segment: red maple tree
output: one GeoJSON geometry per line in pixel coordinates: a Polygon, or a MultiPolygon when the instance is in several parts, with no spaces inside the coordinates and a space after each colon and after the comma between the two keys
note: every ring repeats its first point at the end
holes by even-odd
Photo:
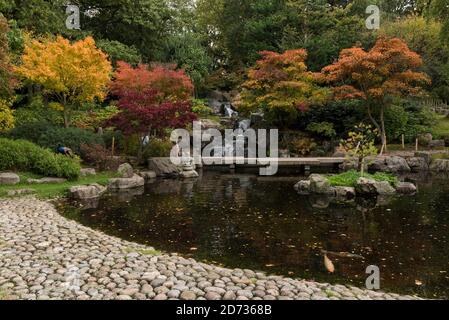
{"type": "Polygon", "coordinates": [[[155,90],[155,97],[158,102],[175,101],[185,101],[190,99],[193,93],[194,88],[191,80],[183,69],[176,70],[174,65],[158,65],[150,66],[146,64],[140,64],[135,68],[122,60],[117,63],[117,71],[115,75],[115,79],[111,87],[112,93],[118,96],[122,96],[128,92],[137,91],[141,91],[147,89],[155,90]]]}
{"type": "Polygon", "coordinates": [[[191,98],[193,90],[193,84],[183,70],[168,69],[161,66],[151,68],[147,65],[139,65],[136,69],[124,62],[118,62],[118,69],[111,87],[112,93],[118,97],[118,106],[121,111],[109,120],[106,125],[120,129],[126,135],[138,134],[141,141],[139,152],[139,158],[143,153],[145,137],[165,137],[167,128],[182,128],[196,119],[196,115],[191,111],[191,98]]]}

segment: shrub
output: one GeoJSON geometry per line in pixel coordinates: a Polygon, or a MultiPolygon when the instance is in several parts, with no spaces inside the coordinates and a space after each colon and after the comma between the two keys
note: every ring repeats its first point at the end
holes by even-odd
{"type": "Polygon", "coordinates": [[[14,118],[13,111],[10,109],[9,104],[4,101],[0,99],[0,132],[6,131],[12,129],[14,126],[15,119],[14,118]]]}
{"type": "Polygon", "coordinates": [[[192,112],[200,116],[206,117],[211,115],[213,114],[213,110],[206,104],[205,100],[199,99],[193,99],[192,104],[192,112]]]}
{"type": "Polygon", "coordinates": [[[312,123],[320,123],[325,122],[333,124],[337,137],[343,137],[365,118],[365,112],[360,101],[348,101],[337,101],[329,102],[322,106],[311,107],[308,112],[307,112],[300,117],[298,122],[300,129],[305,129],[312,123]]]}
{"type": "Polygon", "coordinates": [[[72,118],[72,122],[73,126],[83,129],[96,129],[103,126],[106,121],[110,119],[119,112],[118,108],[112,105],[104,107],[92,106],[90,107],[91,111],[81,111],[75,112],[72,118]]]}
{"type": "Polygon", "coordinates": [[[414,101],[406,101],[404,102],[399,102],[401,105],[394,105],[386,110],[385,119],[386,129],[388,140],[391,142],[399,142],[402,134],[404,134],[405,140],[407,142],[414,142],[418,135],[429,132],[429,128],[433,128],[437,121],[434,113],[428,107],[422,107],[414,101]]]}
{"type": "Polygon", "coordinates": [[[15,140],[20,139],[26,140],[30,141],[34,143],[38,143],[40,136],[54,127],[46,122],[35,122],[33,123],[29,123],[17,126],[13,129],[8,132],[7,137],[15,140]]]}
{"type": "Polygon", "coordinates": [[[168,140],[164,140],[156,138],[152,139],[151,139],[150,143],[145,147],[144,154],[144,158],[147,159],[151,157],[166,157],[170,156],[170,152],[172,148],[172,143],[168,140]]]}
{"type": "Polygon", "coordinates": [[[114,137],[114,148],[116,153],[123,150],[124,148],[124,137],[121,131],[116,130],[112,130],[106,129],[108,130],[104,130],[102,137],[104,142],[105,147],[110,148],[112,148],[112,141],[114,137]]]}
{"type": "Polygon", "coordinates": [[[110,150],[101,145],[95,144],[97,145],[89,145],[83,144],[81,146],[81,150],[84,155],[85,162],[98,168],[99,170],[104,171],[106,170],[113,171],[117,170],[121,162],[120,157],[112,157],[110,150]]]}
{"type": "Polygon", "coordinates": [[[8,170],[29,171],[38,174],[48,176],[63,177],[71,180],[75,179],[79,176],[80,166],[78,159],[74,159],[52,153],[50,150],[42,148],[28,141],[22,140],[12,140],[4,138],[0,138],[0,170],[8,170]]]}
{"type": "Polygon", "coordinates": [[[290,152],[294,153],[295,154],[299,154],[304,156],[309,154],[313,151],[314,151],[317,146],[317,145],[313,139],[306,137],[302,138],[297,138],[291,141],[289,148],[290,152]]]}
{"type": "Polygon", "coordinates": [[[333,138],[336,136],[336,132],[332,123],[326,122],[322,122],[318,123],[315,122],[311,123],[307,126],[307,131],[318,135],[325,138],[333,138]]]}
{"type": "Polygon", "coordinates": [[[77,128],[51,128],[45,132],[38,138],[37,144],[43,147],[49,148],[52,150],[56,150],[59,144],[70,148],[77,154],[84,156],[81,152],[81,144],[95,145],[93,144],[105,145],[101,136],[91,131],[77,128]]]}
{"type": "Polygon", "coordinates": [[[60,112],[45,105],[41,97],[37,95],[28,105],[19,108],[15,110],[16,126],[20,126],[33,123],[48,123],[48,125],[53,126],[62,125],[61,117],[60,112]]]}

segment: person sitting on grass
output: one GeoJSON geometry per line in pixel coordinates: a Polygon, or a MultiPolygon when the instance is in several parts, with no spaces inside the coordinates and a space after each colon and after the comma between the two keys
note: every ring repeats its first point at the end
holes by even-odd
{"type": "Polygon", "coordinates": [[[71,157],[73,158],[74,156],[73,152],[70,148],[62,146],[60,143],[57,148],[57,153],[60,154],[71,157]]]}

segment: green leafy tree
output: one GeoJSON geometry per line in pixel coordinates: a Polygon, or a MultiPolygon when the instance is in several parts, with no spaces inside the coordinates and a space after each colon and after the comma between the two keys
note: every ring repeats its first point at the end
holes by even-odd
{"type": "Polygon", "coordinates": [[[112,40],[107,40],[103,39],[96,43],[97,47],[103,51],[103,52],[107,53],[114,67],[116,66],[117,61],[124,61],[132,65],[137,65],[142,61],[142,57],[138,50],[133,46],[128,46],[118,41],[112,40]]]}
{"type": "Polygon", "coordinates": [[[0,0],[0,12],[4,13],[8,20],[15,20],[20,28],[26,29],[34,32],[38,34],[61,34],[68,31],[65,25],[65,13],[64,6],[67,1],[61,0],[54,0],[50,1],[42,0],[0,0]]]}
{"type": "Polygon", "coordinates": [[[163,39],[168,35],[171,17],[171,12],[167,0],[105,0],[101,1],[93,0],[78,0],[77,3],[82,11],[89,10],[90,14],[87,16],[83,16],[81,22],[83,30],[88,30],[93,33],[94,38],[99,39],[115,40],[130,47],[135,46],[147,61],[155,60],[159,60],[160,54],[163,47],[163,39]]]}
{"type": "Polygon", "coordinates": [[[360,170],[362,177],[364,174],[366,164],[366,157],[377,155],[378,151],[377,147],[375,145],[375,139],[379,136],[379,132],[377,129],[373,129],[370,125],[366,125],[362,123],[354,127],[353,131],[349,133],[347,139],[341,141],[340,147],[346,151],[350,157],[357,159],[358,169],[360,170]]]}
{"type": "Polygon", "coordinates": [[[378,34],[403,39],[411,49],[421,55],[424,63],[422,69],[426,73],[432,78],[432,91],[440,98],[449,102],[449,43],[440,37],[441,32],[443,27],[441,22],[431,19],[426,19],[420,16],[411,16],[399,19],[392,21],[386,21],[382,24],[378,34]]]}

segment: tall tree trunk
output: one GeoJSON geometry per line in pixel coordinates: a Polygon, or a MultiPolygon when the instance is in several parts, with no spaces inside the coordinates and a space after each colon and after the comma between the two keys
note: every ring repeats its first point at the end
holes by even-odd
{"type": "Polygon", "coordinates": [[[380,115],[381,127],[381,132],[382,146],[382,150],[387,151],[387,142],[385,125],[385,121],[384,117],[385,109],[384,105],[382,103],[380,115]]]}
{"type": "Polygon", "coordinates": [[[374,118],[372,114],[371,108],[368,104],[368,109],[367,107],[368,112],[368,116],[370,120],[379,131],[380,132],[382,131],[381,126],[379,124],[374,118]]]}
{"type": "Polygon", "coordinates": [[[372,113],[370,104],[368,102],[368,106],[367,108],[368,112],[368,116],[371,121],[375,126],[378,130],[380,134],[381,138],[382,146],[382,151],[386,145],[385,125],[384,120],[384,108],[382,105],[381,110],[381,124],[378,123],[373,116],[372,113]]]}

